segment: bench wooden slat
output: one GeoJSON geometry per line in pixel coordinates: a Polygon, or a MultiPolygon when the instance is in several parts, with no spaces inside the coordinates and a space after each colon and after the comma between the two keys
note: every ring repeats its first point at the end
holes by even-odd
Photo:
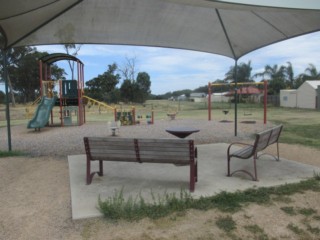
{"type": "Polygon", "coordinates": [[[248,146],[243,148],[242,148],[232,153],[231,156],[233,156],[245,159],[250,158],[248,157],[252,156],[254,147],[252,146],[248,146]]]}

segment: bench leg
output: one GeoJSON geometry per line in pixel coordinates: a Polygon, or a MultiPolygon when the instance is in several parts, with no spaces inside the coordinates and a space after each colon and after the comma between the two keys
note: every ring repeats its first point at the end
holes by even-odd
{"type": "Polygon", "coordinates": [[[93,175],[91,175],[91,162],[89,158],[87,156],[87,162],[86,177],[86,183],[87,185],[91,184],[92,179],[93,175]]]}
{"type": "Polygon", "coordinates": [[[103,176],[103,161],[101,160],[99,160],[99,170],[98,174],[99,176],[103,176]]]}
{"type": "Polygon", "coordinates": [[[195,182],[198,182],[198,161],[196,161],[195,164],[195,182]]]}
{"type": "Polygon", "coordinates": [[[253,157],[254,165],[254,176],[253,180],[256,181],[258,181],[257,174],[257,168],[256,163],[257,157],[257,153],[255,153],[253,157]]]}
{"type": "Polygon", "coordinates": [[[86,176],[86,184],[89,185],[91,184],[94,174],[96,173],[100,176],[103,176],[103,161],[101,160],[99,160],[99,171],[97,172],[91,172],[91,161],[88,157],[87,159],[87,163],[86,176]]]}
{"type": "Polygon", "coordinates": [[[189,188],[190,192],[194,192],[195,188],[196,171],[196,167],[194,163],[192,164],[190,164],[190,181],[189,185],[190,184],[189,188]]]}
{"type": "Polygon", "coordinates": [[[228,157],[227,168],[228,166],[227,171],[227,176],[230,177],[231,176],[230,171],[230,164],[231,156],[230,158],[229,154],[228,152],[228,157]]]}
{"type": "Polygon", "coordinates": [[[279,161],[280,160],[279,153],[279,143],[277,141],[277,159],[275,160],[279,161]]]}

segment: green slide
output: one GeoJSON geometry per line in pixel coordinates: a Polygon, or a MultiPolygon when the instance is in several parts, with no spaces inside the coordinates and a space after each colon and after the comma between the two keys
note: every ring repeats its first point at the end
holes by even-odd
{"type": "Polygon", "coordinates": [[[34,116],[32,120],[29,121],[27,128],[35,128],[35,130],[42,128],[48,123],[50,114],[51,111],[54,106],[56,99],[56,97],[51,98],[43,97],[40,102],[34,116]]]}

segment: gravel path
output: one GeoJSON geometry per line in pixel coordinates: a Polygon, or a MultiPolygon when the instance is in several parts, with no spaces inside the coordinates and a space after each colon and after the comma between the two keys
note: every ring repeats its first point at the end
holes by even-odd
{"type": "MultiPolygon", "coordinates": [[[[49,127],[43,128],[40,132],[28,129],[23,125],[17,126],[13,126],[11,130],[12,142],[12,149],[22,151],[34,156],[57,156],[66,157],[67,155],[80,154],[84,153],[83,140],[83,136],[110,136],[111,132],[109,126],[110,123],[97,122],[95,123],[87,123],[81,126],[63,127],[49,127]]],[[[117,137],[137,137],[160,138],[175,138],[165,131],[166,128],[176,126],[191,126],[200,130],[200,132],[192,134],[189,138],[194,138],[196,144],[220,142],[230,142],[250,139],[252,133],[263,130],[265,126],[261,123],[251,124],[238,123],[238,137],[234,136],[234,122],[223,123],[215,121],[199,120],[193,120],[177,119],[175,120],[160,120],[151,125],[121,126],[117,137]]],[[[6,128],[1,128],[0,132],[2,140],[0,144],[0,149],[7,150],[7,132],[6,128]]]]}

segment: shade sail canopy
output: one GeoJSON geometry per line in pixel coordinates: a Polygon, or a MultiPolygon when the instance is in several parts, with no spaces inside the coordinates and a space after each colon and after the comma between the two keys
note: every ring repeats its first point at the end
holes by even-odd
{"type": "MultiPolygon", "coordinates": [[[[186,49],[218,54],[237,59],[249,52],[272,43],[320,30],[320,3],[312,0],[302,1],[308,9],[295,8],[287,7],[275,7],[257,6],[210,0],[73,0],[0,0],[0,30],[3,36],[2,41],[2,48],[30,45],[78,43],[85,44],[117,44],[164,47],[186,49]]],[[[281,1],[289,4],[299,1],[281,1]]]]}

